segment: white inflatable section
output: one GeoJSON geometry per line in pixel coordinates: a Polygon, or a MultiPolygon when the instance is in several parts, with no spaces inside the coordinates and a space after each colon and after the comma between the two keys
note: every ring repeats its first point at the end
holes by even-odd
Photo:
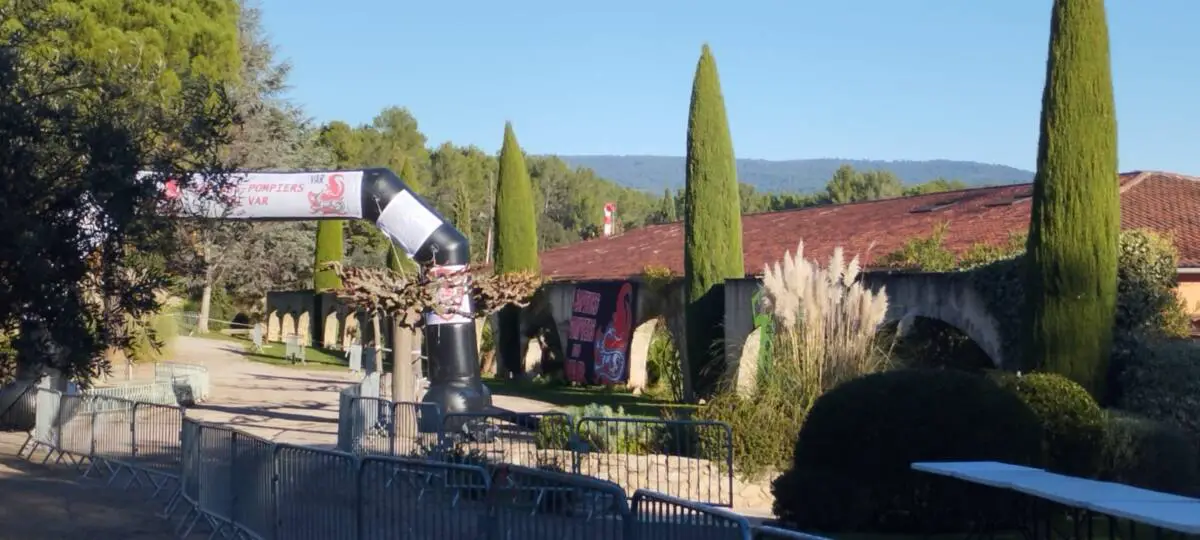
{"type": "Polygon", "coordinates": [[[409,192],[409,191],[405,190],[393,197],[382,211],[377,221],[377,226],[404,249],[411,259],[420,248],[435,230],[442,225],[443,221],[436,215],[422,204],[409,192]]]}
{"type": "Polygon", "coordinates": [[[211,196],[204,198],[199,195],[205,192],[207,181],[197,177],[186,190],[181,190],[169,180],[164,187],[166,198],[180,201],[184,213],[196,217],[231,219],[358,219],[363,216],[362,203],[363,171],[335,171],[330,172],[276,173],[234,173],[223,201],[211,196]]]}

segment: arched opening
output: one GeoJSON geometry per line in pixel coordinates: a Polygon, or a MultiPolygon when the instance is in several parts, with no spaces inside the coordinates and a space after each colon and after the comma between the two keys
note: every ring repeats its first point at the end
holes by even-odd
{"type": "Polygon", "coordinates": [[[253,321],[249,315],[244,312],[238,312],[233,318],[231,327],[235,329],[244,330],[249,329],[253,321]]]}
{"type": "Polygon", "coordinates": [[[899,321],[888,323],[887,327],[880,333],[882,340],[881,346],[890,348],[892,360],[906,367],[942,369],[958,369],[972,371],[995,369],[997,364],[979,344],[959,328],[942,320],[920,316],[909,316],[905,321],[901,332],[899,321]]]}

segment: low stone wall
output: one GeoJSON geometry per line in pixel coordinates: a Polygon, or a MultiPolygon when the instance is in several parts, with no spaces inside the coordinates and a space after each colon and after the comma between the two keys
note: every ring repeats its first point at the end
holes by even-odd
{"type": "Polygon", "coordinates": [[[774,501],[770,491],[771,476],[750,483],[734,476],[732,484],[724,465],[707,460],[658,454],[644,455],[609,453],[589,453],[580,455],[577,470],[573,470],[574,454],[568,451],[537,449],[531,445],[518,445],[463,443],[460,447],[467,452],[474,451],[487,457],[490,461],[530,467],[551,467],[613,482],[630,494],[639,489],[648,489],[695,501],[719,504],[732,504],[735,510],[751,510],[757,513],[769,512],[774,501]]]}

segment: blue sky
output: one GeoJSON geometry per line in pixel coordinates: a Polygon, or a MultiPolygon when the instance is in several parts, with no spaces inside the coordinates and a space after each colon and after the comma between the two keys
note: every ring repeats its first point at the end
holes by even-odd
{"type": "MultiPolygon", "coordinates": [[[[291,96],[317,121],[368,122],[384,105],[408,106],[433,146],[447,140],[495,151],[501,143],[504,122],[511,119],[523,147],[531,153],[683,155],[690,83],[702,42],[709,42],[716,54],[737,155],[741,158],[963,159],[1034,168],[1051,1],[1047,0],[737,0],[610,0],[603,2],[546,1],[261,0],[268,32],[284,58],[294,65],[291,96]]],[[[1195,135],[1200,122],[1200,42],[1191,37],[1200,18],[1200,2],[1193,0],[1108,0],[1122,170],[1151,169],[1200,174],[1195,135]]]]}

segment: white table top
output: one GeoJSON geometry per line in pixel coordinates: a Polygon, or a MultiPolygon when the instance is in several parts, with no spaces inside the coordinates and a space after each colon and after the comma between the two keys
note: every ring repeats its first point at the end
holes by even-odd
{"type": "Polygon", "coordinates": [[[1130,520],[1149,525],[1187,534],[1200,534],[1200,501],[1184,502],[1123,501],[1119,502],[1096,503],[1091,509],[1096,512],[1130,520]]]}
{"type": "Polygon", "coordinates": [[[916,462],[911,465],[912,469],[923,472],[947,476],[960,477],[963,473],[982,472],[1019,472],[1042,471],[1040,469],[992,461],[978,461],[976,462],[916,462]]]}
{"type": "Polygon", "coordinates": [[[1200,500],[1172,494],[1162,493],[1126,485],[1061,475],[1038,469],[994,462],[923,462],[911,464],[914,470],[951,477],[986,486],[1009,489],[1054,502],[1189,534],[1200,534],[1200,500]]]}

